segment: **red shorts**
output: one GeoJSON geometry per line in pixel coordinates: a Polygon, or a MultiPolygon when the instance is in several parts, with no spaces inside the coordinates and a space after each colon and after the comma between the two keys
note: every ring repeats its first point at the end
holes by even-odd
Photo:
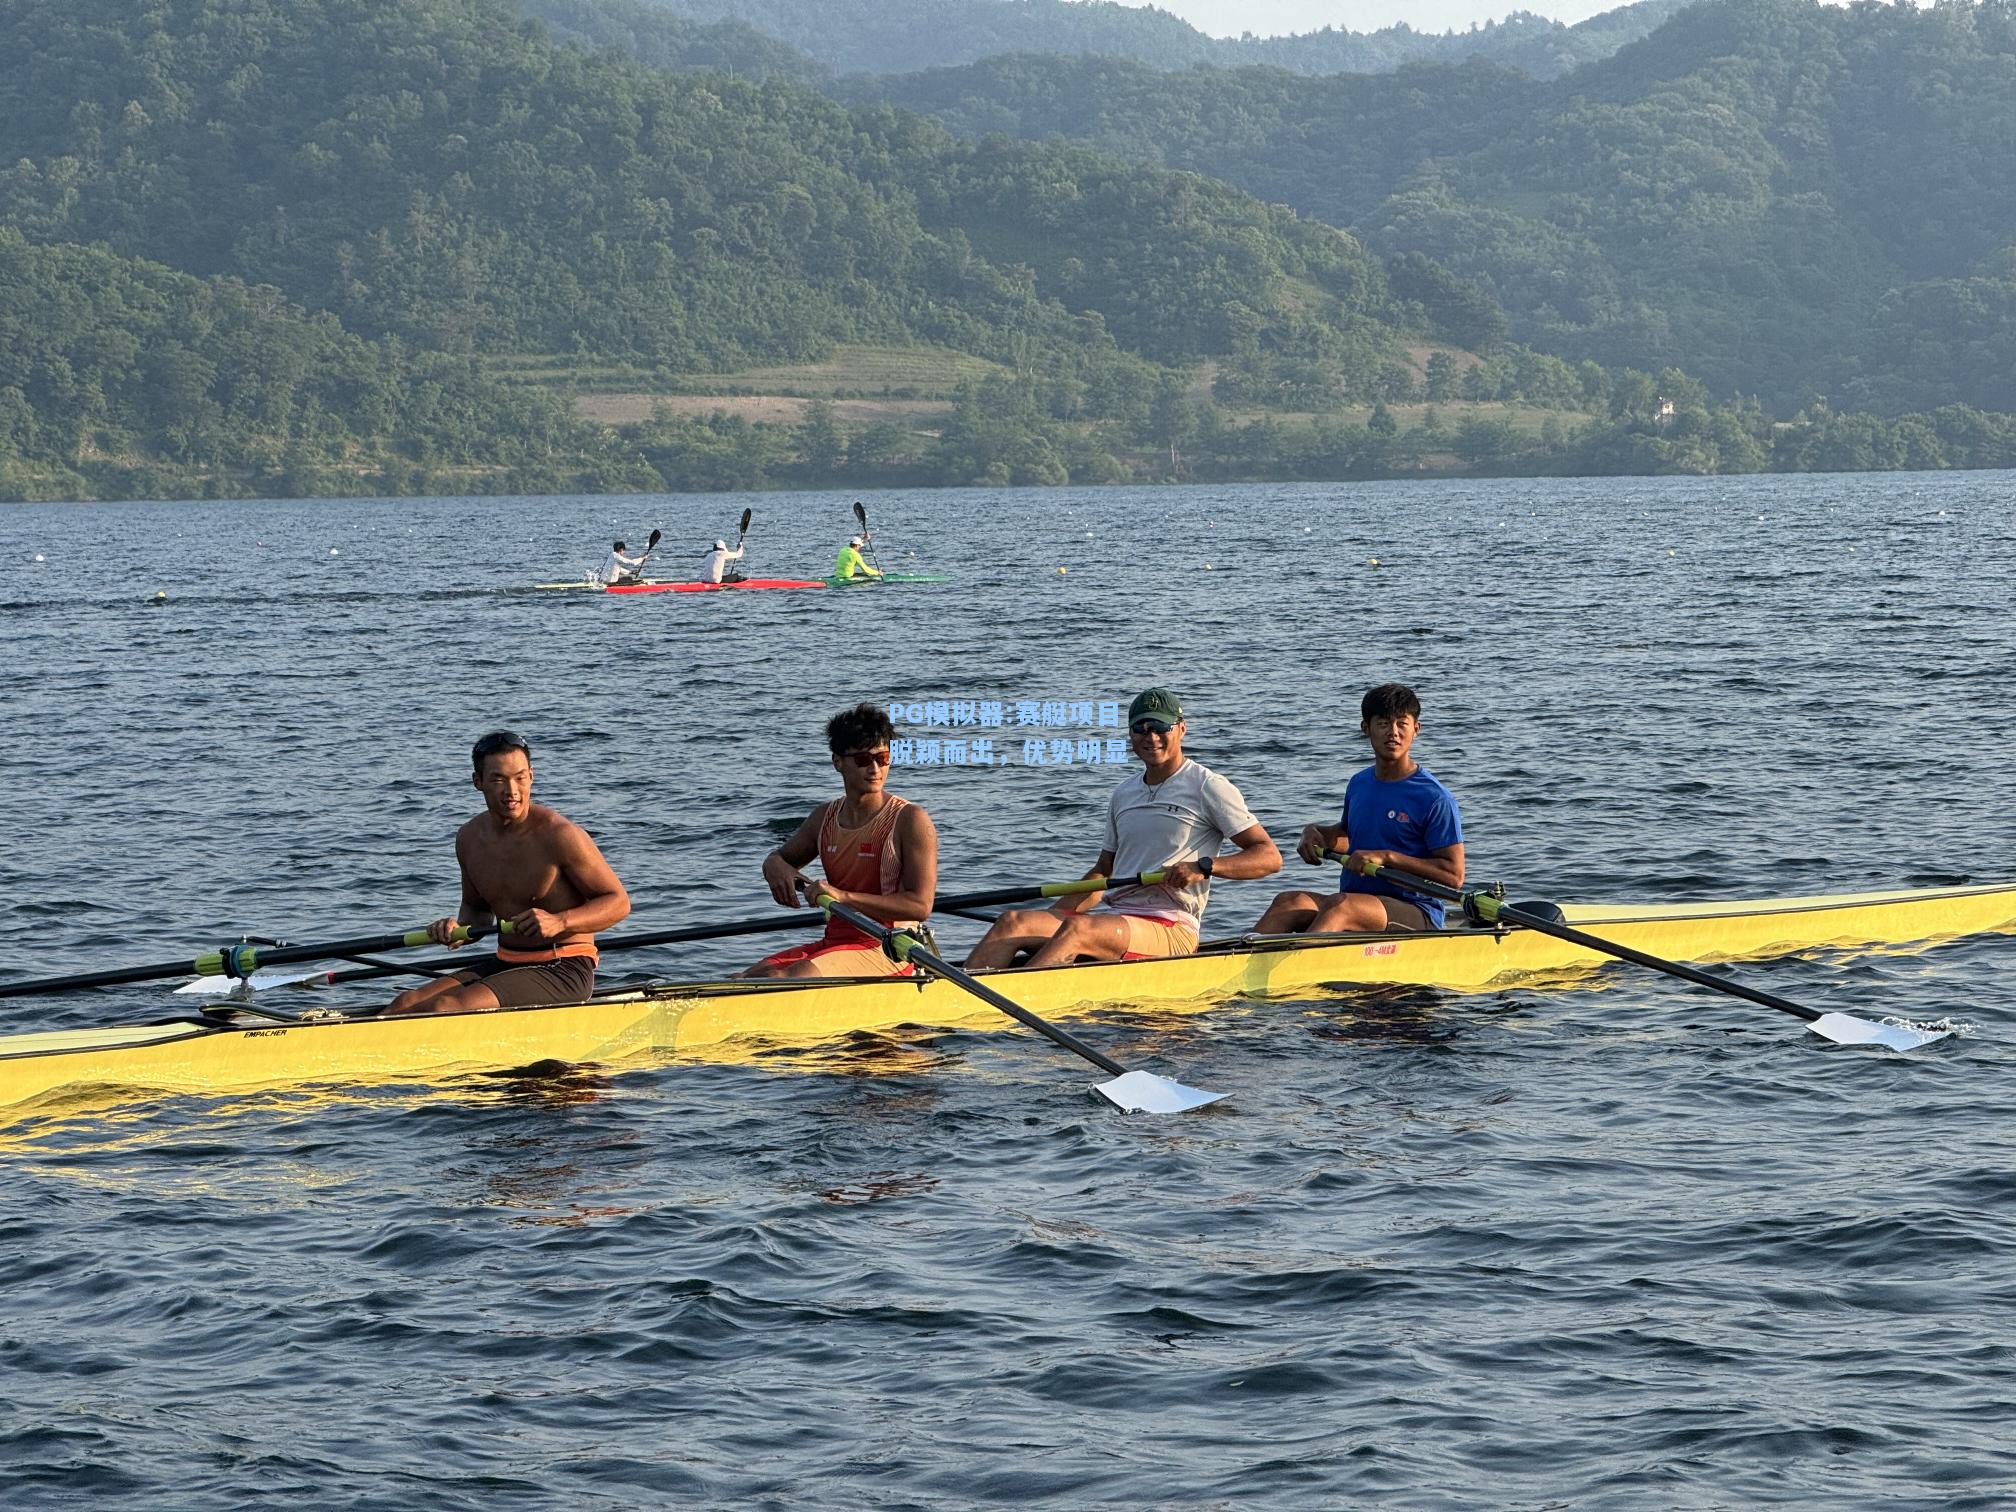
{"type": "Polygon", "coordinates": [[[809,944],[789,948],[765,957],[759,966],[770,968],[789,966],[804,962],[816,963],[818,976],[911,976],[916,970],[911,964],[894,961],[882,948],[879,942],[822,939],[809,944]]]}

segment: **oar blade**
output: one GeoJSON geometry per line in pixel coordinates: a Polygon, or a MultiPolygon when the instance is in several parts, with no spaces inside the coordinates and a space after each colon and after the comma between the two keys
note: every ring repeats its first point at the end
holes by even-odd
{"type": "Polygon", "coordinates": [[[1094,1091],[1118,1108],[1126,1112],[1180,1113],[1204,1106],[1224,1098],[1228,1094],[1198,1090],[1172,1080],[1139,1070],[1134,1070],[1093,1087],[1094,1091]]]}
{"type": "Polygon", "coordinates": [[[286,986],[313,985],[326,981],[331,973],[326,968],[303,974],[298,968],[283,967],[258,968],[248,977],[240,979],[213,976],[198,978],[173,989],[177,995],[227,996],[244,988],[260,991],[286,986]]]}
{"type": "Polygon", "coordinates": [[[1875,1045],[1901,1052],[1915,1050],[1949,1036],[1952,1030],[1922,1030],[1904,1024],[1878,1023],[1837,1012],[1828,1012],[1808,1022],[1808,1030],[1837,1043],[1852,1045],[1875,1045]]]}

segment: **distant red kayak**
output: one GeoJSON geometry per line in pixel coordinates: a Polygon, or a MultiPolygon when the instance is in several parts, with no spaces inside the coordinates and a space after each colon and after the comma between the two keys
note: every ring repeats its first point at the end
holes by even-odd
{"type": "Polygon", "coordinates": [[[822,580],[748,579],[718,584],[703,582],[649,582],[609,586],[606,591],[612,594],[697,593],[732,590],[825,588],[827,584],[822,580]]]}

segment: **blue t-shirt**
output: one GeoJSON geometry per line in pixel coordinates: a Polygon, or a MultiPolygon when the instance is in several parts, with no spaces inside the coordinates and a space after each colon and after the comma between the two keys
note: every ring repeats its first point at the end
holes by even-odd
{"type": "MultiPolygon", "coordinates": [[[[1459,809],[1454,796],[1424,768],[1418,765],[1412,774],[1397,781],[1381,781],[1371,766],[1354,774],[1347,785],[1341,821],[1352,850],[1389,850],[1419,858],[1462,841],[1459,809]]],[[[1385,876],[1364,877],[1344,869],[1339,891],[1371,893],[1395,897],[1419,906],[1437,929],[1443,926],[1445,911],[1443,902],[1387,880],[1385,876]]]]}

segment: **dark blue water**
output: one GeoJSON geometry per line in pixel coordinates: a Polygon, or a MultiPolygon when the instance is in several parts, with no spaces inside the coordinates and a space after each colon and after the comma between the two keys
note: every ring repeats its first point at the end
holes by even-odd
{"type": "MultiPolygon", "coordinates": [[[[865,1040],[755,1066],[691,1065],[9,1114],[0,1142],[0,1505],[205,1507],[1078,1506],[2006,1506],[2016,1497],[2015,940],[1998,936],[1918,951],[1819,954],[1743,966],[1743,980],[1827,1010],[1965,1021],[1973,1031],[1908,1058],[1827,1046],[1789,1018],[1622,966],[1560,991],[1398,992],[1085,1023],[1113,1054],[1233,1095],[1208,1112],[1152,1121],[1101,1110],[1084,1067],[1012,1028],[865,1040]]],[[[176,956],[249,932],[309,939],[403,927],[454,907],[451,829],[472,810],[467,743],[495,723],[532,738],[539,794],[595,832],[653,927],[762,912],[760,855],[833,786],[819,727],[853,700],[1106,701],[1164,681],[1190,705],[1190,752],[1232,777],[1277,836],[1331,812],[1361,753],[1355,700],[1371,682],[1407,679],[1427,705],[1419,756],[1462,798],[1472,872],[1528,897],[1649,900],[1853,889],[2015,876],[2011,475],[870,495],[886,564],[948,571],[953,583],[888,591],[626,599],[530,593],[660,526],[683,565],[753,505],[752,571],[818,576],[852,526],[845,496],[7,507],[0,515],[5,794],[0,966],[36,974],[176,956]]],[[[1094,857],[1111,766],[1026,766],[1012,727],[999,766],[903,769],[892,784],[937,818],[948,890],[1077,874],[1094,857]]],[[[4,1005],[12,1027],[151,1018],[160,994],[137,988],[4,1005]]],[[[707,976],[758,952],[732,941],[634,964],[707,976]]],[[[1244,928],[1270,889],[1222,885],[1209,926],[1244,928]]]]}

